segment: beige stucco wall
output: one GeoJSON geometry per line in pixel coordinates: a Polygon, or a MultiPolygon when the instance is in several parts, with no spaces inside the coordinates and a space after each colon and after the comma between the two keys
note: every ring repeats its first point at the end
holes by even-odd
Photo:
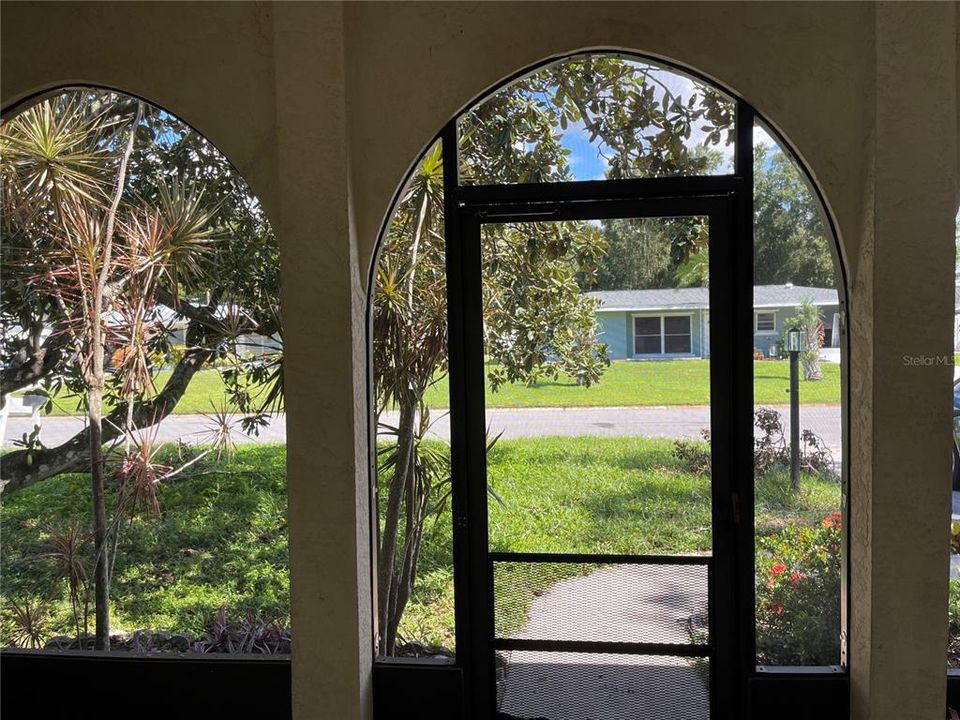
{"type": "Polygon", "coordinates": [[[140,94],[192,123],[231,158],[264,202],[281,242],[287,367],[290,529],[294,631],[294,705],[297,718],[359,718],[369,713],[369,584],[364,333],[365,281],[379,229],[394,194],[416,156],[454,113],[504,77],[549,56],[592,47],[633,49],[687,64],[745,97],[795,145],[825,195],[839,232],[851,293],[851,441],[854,574],[851,663],[856,717],[904,720],[939,717],[943,706],[949,478],[949,368],[907,366],[902,356],[942,356],[952,352],[952,225],[957,195],[957,5],[601,3],[113,4],[3,3],[0,90],[4,107],[34,92],[72,82],[100,83],[140,94]]]}

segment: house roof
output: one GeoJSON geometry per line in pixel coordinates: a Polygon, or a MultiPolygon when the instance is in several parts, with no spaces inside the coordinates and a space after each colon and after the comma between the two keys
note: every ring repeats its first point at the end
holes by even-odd
{"type": "MultiPolygon", "coordinates": [[[[708,287],[692,288],[598,291],[585,293],[601,302],[598,312],[706,308],[708,304],[708,287]]],[[[838,305],[838,295],[836,289],[790,285],[792,284],[754,286],[754,307],[790,307],[799,306],[805,299],[817,305],[838,305]]]]}

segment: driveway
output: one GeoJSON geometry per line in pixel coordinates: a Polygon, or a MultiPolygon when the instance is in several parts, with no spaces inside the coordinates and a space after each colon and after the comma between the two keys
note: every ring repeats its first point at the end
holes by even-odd
{"type": "MultiPolygon", "coordinates": [[[[654,407],[622,407],[490,409],[487,414],[491,434],[503,433],[503,438],[524,438],[544,436],[656,437],[675,439],[699,437],[701,429],[709,427],[709,406],[658,406],[654,407]]],[[[810,405],[801,407],[801,426],[819,434],[838,460],[842,449],[839,405],[810,405]]],[[[162,421],[158,434],[159,440],[170,441],[182,438],[187,442],[202,442],[211,422],[203,415],[170,415],[162,421]]],[[[42,419],[41,440],[47,446],[55,446],[67,440],[84,427],[84,417],[47,417],[42,419]]],[[[237,430],[235,439],[239,443],[276,443],[286,441],[285,415],[279,415],[257,436],[248,436],[237,430]]],[[[18,438],[31,430],[30,417],[9,417],[3,446],[13,438],[18,438]]],[[[445,410],[435,410],[430,435],[443,439],[450,438],[449,415],[445,410]]],[[[789,406],[774,406],[784,419],[785,429],[789,428],[789,406]]],[[[381,419],[388,424],[396,424],[396,413],[386,413],[381,419]]]]}

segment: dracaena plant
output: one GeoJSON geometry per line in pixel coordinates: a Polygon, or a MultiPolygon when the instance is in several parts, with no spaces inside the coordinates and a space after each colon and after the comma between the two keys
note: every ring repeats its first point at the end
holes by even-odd
{"type": "MultiPolygon", "coordinates": [[[[90,352],[92,318],[102,321],[102,339],[113,365],[104,380],[102,401],[113,408],[100,430],[103,442],[124,441],[125,428],[158,422],[171,413],[199,370],[212,358],[224,356],[242,335],[255,334],[276,339],[269,363],[240,363],[236,382],[225,383],[235,406],[258,422],[282,408],[282,329],[280,316],[278,245],[261,206],[229,162],[204,138],[167,112],[119,93],[79,87],[47,99],[3,121],[0,131],[0,171],[3,181],[3,271],[0,275],[0,347],[4,359],[0,380],[7,392],[42,383],[53,403],[62,389],[79,398],[78,409],[89,410],[88,380],[97,354],[90,352]],[[178,353],[170,343],[174,323],[186,329],[186,341],[178,353]],[[165,361],[173,361],[172,374],[160,390],[153,381],[165,361]],[[105,272],[100,317],[92,311],[105,272]],[[239,308],[234,322],[220,311],[225,307],[239,308]],[[125,182],[118,181],[126,157],[125,182]]],[[[91,467],[87,429],[56,447],[9,452],[0,470],[0,485],[5,495],[64,472],[77,472],[91,467]]]]}
{"type": "Polygon", "coordinates": [[[48,608],[41,603],[25,598],[18,602],[14,600],[9,600],[2,614],[3,621],[6,626],[5,636],[14,647],[31,648],[41,648],[47,635],[47,625],[49,613],[48,608]]]}
{"type": "Polygon", "coordinates": [[[203,253],[215,234],[210,225],[215,209],[202,204],[202,194],[174,183],[164,187],[155,206],[130,197],[127,187],[131,159],[149,108],[138,100],[119,112],[115,105],[94,110],[80,98],[68,95],[42,102],[3,125],[0,144],[5,222],[33,240],[22,244],[30,261],[21,282],[25,296],[45,299],[51,306],[40,311],[38,322],[45,323],[55,318],[54,334],[66,338],[84,397],[87,419],[84,443],[89,462],[94,523],[95,648],[109,650],[110,531],[106,506],[104,404],[113,386],[125,405],[126,454],[120,470],[122,490],[135,506],[142,501],[157,505],[147,476],[155,470],[151,454],[130,452],[130,439],[138,420],[135,410],[139,400],[153,388],[151,354],[165,333],[156,308],[161,285],[176,298],[181,281],[195,282],[201,272],[203,253]],[[107,376],[108,349],[114,362],[112,379],[107,376]]]}
{"type": "Polygon", "coordinates": [[[63,526],[44,524],[42,528],[46,534],[50,549],[40,556],[54,561],[61,575],[67,579],[72,615],[77,636],[86,635],[88,630],[89,608],[89,579],[86,567],[89,560],[88,550],[93,534],[77,523],[71,523],[63,526]]]}

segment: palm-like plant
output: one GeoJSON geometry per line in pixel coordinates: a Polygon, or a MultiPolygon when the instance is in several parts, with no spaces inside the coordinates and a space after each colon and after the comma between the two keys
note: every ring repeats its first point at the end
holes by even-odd
{"type": "Polygon", "coordinates": [[[823,346],[825,335],[821,312],[818,307],[808,300],[804,299],[794,315],[784,320],[784,332],[794,329],[804,332],[805,348],[800,354],[800,358],[804,371],[804,379],[808,381],[814,381],[822,379],[822,372],[819,362],[820,351],[823,346]]]}
{"type": "Polygon", "coordinates": [[[86,551],[92,539],[92,534],[75,522],[62,527],[44,524],[43,528],[47,535],[52,548],[41,556],[53,560],[61,574],[68,579],[69,595],[74,623],[78,638],[81,636],[81,607],[83,634],[87,631],[89,600],[88,589],[89,583],[86,568],[86,551]]]}
{"type": "Polygon", "coordinates": [[[80,199],[93,203],[101,203],[107,177],[108,151],[103,146],[104,135],[114,122],[102,112],[91,111],[89,104],[77,95],[64,94],[37,104],[5,122],[0,130],[0,172],[4,213],[29,223],[45,212],[58,213],[63,200],[80,199]]]}
{"type": "Polygon", "coordinates": [[[127,449],[120,473],[122,496],[136,505],[145,502],[156,509],[154,451],[133,442],[135,403],[153,386],[151,353],[167,337],[157,312],[157,297],[161,284],[176,303],[181,283],[194,283],[204,271],[202,255],[216,236],[211,222],[217,209],[203,203],[203,193],[174,183],[162,186],[155,206],[129,197],[127,190],[128,167],[148,108],[138,100],[124,112],[116,112],[118,106],[89,101],[83,94],[69,93],[41,102],[2,125],[0,142],[5,224],[14,224],[34,242],[24,244],[43,257],[24,283],[36,296],[51,298],[56,333],[69,336],[82,380],[88,416],[88,439],[94,515],[96,622],[96,648],[109,649],[110,532],[106,515],[103,445],[103,400],[108,388],[105,359],[108,348],[115,348],[115,380],[127,409],[125,428],[127,449]]]}
{"type": "Polygon", "coordinates": [[[13,646],[28,648],[41,648],[47,633],[47,626],[48,612],[44,606],[33,602],[28,598],[19,603],[13,600],[9,601],[3,613],[3,618],[11,628],[5,634],[13,646]]]}
{"type": "Polygon", "coordinates": [[[435,490],[444,484],[449,472],[422,442],[430,423],[429,409],[423,399],[428,387],[442,376],[446,363],[446,302],[442,224],[442,163],[440,143],[429,150],[406,192],[391,225],[376,276],[375,301],[373,317],[375,386],[379,432],[394,438],[378,455],[378,467],[381,477],[388,477],[378,556],[378,621],[380,629],[380,651],[390,655],[395,651],[397,629],[416,578],[420,539],[427,518],[436,507],[435,490]],[[379,422],[379,415],[385,410],[396,408],[400,417],[394,427],[379,422]]]}

